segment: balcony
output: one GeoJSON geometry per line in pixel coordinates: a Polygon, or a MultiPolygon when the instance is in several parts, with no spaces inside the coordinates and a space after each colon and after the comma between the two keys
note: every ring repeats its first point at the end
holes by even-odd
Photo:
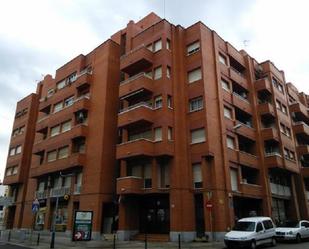
{"type": "Polygon", "coordinates": [[[274,140],[279,141],[279,137],[278,130],[275,128],[263,128],[261,131],[262,139],[265,140],[274,140]]]}
{"type": "Polygon", "coordinates": [[[248,87],[247,80],[244,76],[243,74],[242,74],[232,67],[230,67],[229,70],[229,75],[231,79],[240,85],[244,88],[248,90],[248,87]]]}
{"type": "Polygon", "coordinates": [[[245,67],[245,61],[244,56],[231,45],[232,44],[227,43],[227,52],[230,56],[234,58],[234,60],[235,60],[244,67],[245,67]]]}
{"type": "Polygon", "coordinates": [[[90,86],[90,85],[92,81],[92,74],[88,72],[86,72],[82,74],[77,77],[77,78],[74,82],[75,87],[78,89],[84,88],[90,86]]]}
{"type": "Polygon", "coordinates": [[[49,196],[49,191],[47,190],[39,190],[35,192],[35,199],[41,200],[42,199],[47,199],[49,196]]]}
{"type": "Polygon", "coordinates": [[[297,153],[300,157],[301,156],[305,154],[309,154],[309,145],[298,145],[296,149],[297,149],[297,153]]]}
{"type": "Polygon", "coordinates": [[[258,105],[258,111],[260,115],[271,116],[275,117],[275,113],[273,105],[269,103],[262,103],[258,105]]]}
{"type": "Polygon", "coordinates": [[[250,196],[254,196],[261,197],[262,195],[262,187],[259,185],[244,183],[246,182],[241,182],[240,185],[240,191],[245,195],[250,196]]]}
{"type": "Polygon", "coordinates": [[[50,197],[64,197],[62,196],[67,195],[71,194],[70,187],[62,187],[60,188],[52,188],[50,191],[50,197]]]}
{"type": "Polygon", "coordinates": [[[237,134],[238,134],[251,139],[252,140],[256,140],[256,130],[250,126],[239,121],[236,122],[236,123],[241,125],[242,126],[238,129],[237,130],[237,134]]]}
{"type": "Polygon", "coordinates": [[[249,100],[240,95],[235,92],[233,92],[232,97],[233,105],[239,108],[248,113],[252,113],[252,108],[250,103],[249,100]]]}
{"type": "Polygon", "coordinates": [[[153,64],[153,52],[149,50],[143,45],[132,50],[128,53],[122,56],[121,55],[120,66],[120,70],[131,75],[133,75],[139,72],[144,70],[149,67],[153,64]]]}
{"type": "Polygon", "coordinates": [[[271,194],[272,193],[274,195],[280,196],[288,198],[292,197],[291,196],[291,190],[289,186],[279,185],[281,184],[270,183],[271,194]]]}
{"type": "Polygon", "coordinates": [[[300,113],[304,116],[308,116],[308,108],[307,108],[302,104],[297,102],[292,104],[289,107],[291,114],[292,112],[296,113],[300,113]]]}
{"type": "Polygon", "coordinates": [[[89,110],[90,106],[90,96],[88,95],[84,95],[74,100],[73,111],[74,112],[75,112],[83,110],[89,110]]]}
{"type": "Polygon", "coordinates": [[[147,139],[140,139],[136,140],[130,141],[120,144],[118,144],[116,150],[116,158],[119,159],[123,159],[138,156],[151,156],[149,157],[165,155],[172,156],[173,156],[174,152],[174,147],[172,142],[166,141],[159,141],[155,142],[147,139]]]}
{"type": "Polygon", "coordinates": [[[272,93],[271,89],[271,85],[268,79],[269,78],[263,78],[258,80],[254,83],[255,89],[257,92],[260,91],[266,91],[271,94],[272,93]]]}
{"type": "Polygon", "coordinates": [[[24,181],[21,178],[19,173],[17,174],[16,174],[8,176],[4,176],[3,183],[3,185],[9,185],[14,184],[21,183],[24,181]]]}
{"type": "Polygon", "coordinates": [[[128,125],[131,124],[139,122],[149,124],[153,123],[154,113],[153,108],[152,110],[151,104],[143,102],[142,102],[122,110],[121,111],[118,115],[118,127],[123,127],[128,125]]]}
{"type": "Polygon", "coordinates": [[[265,153],[265,163],[268,168],[284,168],[284,161],[280,153],[276,152],[272,152],[274,153],[265,153]]]}
{"type": "Polygon", "coordinates": [[[148,75],[146,73],[142,72],[129,78],[128,79],[121,82],[120,81],[119,93],[119,97],[124,99],[125,98],[130,96],[135,93],[143,91],[146,92],[152,93],[154,87],[153,83],[153,79],[148,75]]]}
{"type": "Polygon", "coordinates": [[[297,122],[293,124],[293,130],[295,134],[302,134],[306,136],[309,136],[309,127],[303,122],[297,122]]]}
{"type": "Polygon", "coordinates": [[[129,194],[139,194],[143,193],[143,179],[140,177],[132,176],[129,176],[125,177],[117,178],[117,193],[118,195],[129,194]]]}
{"type": "Polygon", "coordinates": [[[51,162],[45,162],[41,165],[35,166],[30,169],[30,176],[33,177],[37,177],[55,172],[60,171],[62,171],[68,169],[76,168],[85,166],[86,162],[86,155],[81,153],[73,153],[68,157],[63,159],[59,159],[51,162]]]}
{"type": "Polygon", "coordinates": [[[239,151],[239,163],[243,165],[251,166],[256,167],[258,166],[258,160],[257,156],[241,151],[239,151]]]}

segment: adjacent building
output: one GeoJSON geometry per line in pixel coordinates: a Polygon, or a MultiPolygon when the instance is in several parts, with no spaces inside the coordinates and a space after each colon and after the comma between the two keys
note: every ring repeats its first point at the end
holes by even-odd
{"type": "Polygon", "coordinates": [[[48,74],[38,85],[36,92],[18,102],[8,157],[4,183],[10,186],[9,195],[14,198],[14,204],[7,209],[6,224],[8,229],[32,228],[48,231],[51,227],[56,199],[60,198],[55,229],[71,234],[74,210],[93,210],[93,239],[99,239],[102,234],[117,231],[119,238],[125,240],[138,238],[141,233],[157,234],[155,238],[176,240],[179,233],[184,241],[207,235],[219,238],[234,225],[235,220],[250,215],[261,215],[270,216],[278,223],[287,219],[309,218],[308,202],[309,184],[309,140],[308,95],[301,93],[290,83],[286,83],[284,73],[270,61],[258,62],[244,51],[239,51],[200,21],[187,28],[170,23],[152,13],[136,23],[131,20],[127,26],[88,54],[78,56],[57,70],[54,78],[48,74]],[[30,211],[34,198],[40,201],[40,210],[34,217],[30,211]]]}

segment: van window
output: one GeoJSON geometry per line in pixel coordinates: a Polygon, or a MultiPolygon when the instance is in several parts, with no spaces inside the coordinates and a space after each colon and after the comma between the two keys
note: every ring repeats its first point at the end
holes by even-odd
{"type": "Polygon", "coordinates": [[[254,231],[255,222],[249,222],[243,221],[239,221],[239,223],[238,221],[233,229],[235,231],[254,231]]]}
{"type": "Polygon", "coordinates": [[[271,221],[270,220],[267,220],[263,221],[263,224],[266,230],[268,229],[272,229],[273,227],[273,225],[271,221]]]}
{"type": "Polygon", "coordinates": [[[259,222],[257,225],[256,230],[256,232],[262,231],[263,229],[262,223],[259,222]]]}

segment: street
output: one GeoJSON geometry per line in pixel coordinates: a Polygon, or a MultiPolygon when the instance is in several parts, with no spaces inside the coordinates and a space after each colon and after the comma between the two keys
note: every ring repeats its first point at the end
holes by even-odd
{"type": "MultiPolygon", "coordinates": [[[[287,249],[298,249],[309,248],[309,241],[305,242],[303,242],[298,244],[291,242],[284,242],[278,243],[276,247],[268,247],[264,246],[258,248],[266,248],[287,249]]],[[[183,249],[208,248],[206,249],[224,249],[224,247],[217,245],[213,247],[209,244],[207,243],[203,245],[200,246],[195,243],[191,243],[189,244],[184,244],[180,247],[183,249]]],[[[8,244],[5,242],[0,242],[0,249],[30,249],[32,248],[8,244]]],[[[148,248],[151,249],[162,249],[166,248],[170,249],[174,248],[178,248],[178,246],[171,246],[170,244],[165,247],[161,244],[161,246],[148,244],[148,248]]],[[[60,249],[71,248],[73,247],[55,246],[55,249],[60,249]]],[[[50,247],[46,245],[37,247],[39,249],[45,249],[50,247]]],[[[121,246],[118,248],[123,248],[130,249],[128,246],[121,246]]],[[[102,249],[102,247],[90,247],[93,249],[102,249]]],[[[140,245],[136,247],[131,247],[134,248],[143,248],[140,243],[140,245]]],[[[106,247],[109,248],[111,247],[106,247]]]]}

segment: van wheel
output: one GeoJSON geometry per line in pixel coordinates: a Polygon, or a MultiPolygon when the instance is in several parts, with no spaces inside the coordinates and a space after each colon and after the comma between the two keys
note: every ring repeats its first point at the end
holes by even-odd
{"type": "Polygon", "coordinates": [[[277,243],[276,239],[274,238],[272,238],[271,245],[273,247],[275,247],[277,243]]]}
{"type": "Polygon", "coordinates": [[[256,249],[256,242],[253,240],[251,243],[250,249],[251,248],[252,249],[256,249]]]}
{"type": "Polygon", "coordinates": [[[297,234],[296,237],[296,243],[300,243],[301,242],[301,238],[300,234],[297,234]]]}

